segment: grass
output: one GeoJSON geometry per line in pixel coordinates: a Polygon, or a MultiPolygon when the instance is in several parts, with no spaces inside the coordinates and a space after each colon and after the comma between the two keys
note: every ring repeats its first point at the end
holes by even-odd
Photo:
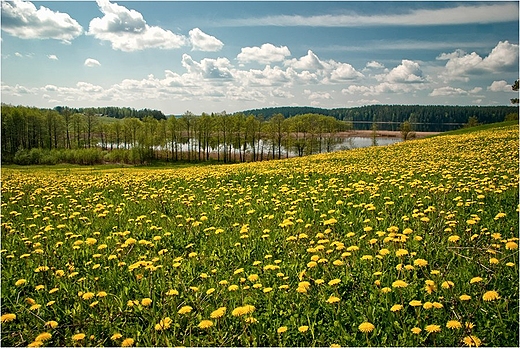
{"type": "Polygon", "coordinates": [[[2,168],[1,281],[2,345],[9,346],[331,346],[438,346],[483,345],[510,346],[518,343],[518,127],[510,126],[376,147],[276,161],[218,166],[187,166],[183,168],[83,167],[67,166],[2,168]]]}

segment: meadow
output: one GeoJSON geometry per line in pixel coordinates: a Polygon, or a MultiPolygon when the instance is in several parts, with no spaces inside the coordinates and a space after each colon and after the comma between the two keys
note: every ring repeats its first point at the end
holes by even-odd
{"type": "Polygon", "coordinates": [[[27,167],[2,167],[1,243],[1,346],[517,346],[519,339],[519,258],[518,247],[519,207],[519,134],[517,125],[375,147],[277,161],[179,168],[27,167]]]}

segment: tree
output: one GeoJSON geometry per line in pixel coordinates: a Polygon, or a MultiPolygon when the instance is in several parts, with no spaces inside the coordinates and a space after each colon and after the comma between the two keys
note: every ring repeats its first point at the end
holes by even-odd
{"type": "Polygon", "coordinates": [[[481,123],[478,122],[478,118],[476,116],[472,116],[468,118],[468,121],[465,125],[464,123],[464,128],[468,128],[477,126],[481,123]]]}
{"type": "MultiPolygon", "coordinates": [[[[519,89],[519,80],[516,80],[514,84],[512,86],[512,90],[514,91],[518,91],[519,89]]],[[[512,104],[519,104],[519,98],[512,98],[511,101],[512,104]]]]}
{"type": "Polygon", "coordinates": [[[406,141],[415,138],[415,133],[412,129],[411,123],[408,121],[406,121],[401,124],[400,130],[403,141],[406,141]]]}

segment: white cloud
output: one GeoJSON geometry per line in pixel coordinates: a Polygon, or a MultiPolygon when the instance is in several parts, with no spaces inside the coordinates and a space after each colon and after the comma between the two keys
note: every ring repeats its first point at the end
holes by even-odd
{"type": "Polygon", "coordinates": [[[476,87],[468,91],[461,88],[449,86],[443,86],[445,87],[436,88],[428,95],[431,96],[460,96],[473,95],[478,93],[482,91],[482,88],[478,87],[476,87]]]}
{"type": "Polygon", "coordinates": [[[1,1],[1,29],[11,35],[24,39],[54,39],[62,41],[64,43],[69,43],[75,38],[83,33],[83,28],[78,22],[65,13],[55,12],[43,6],[38,9],[31,2],[18,0],[10,1],[1,1]]]}
{"type": "Polygon", "coordinates": [[[283,61],[286,57],[291,55],[289,49],[285,46],[277,47],[269,43],[265,43],[260,47],[245,47],[241,49],[241,53],[237,54],[237,59],[240,63],[257,62],[261,64],[268,64],[272,62],[276,62],[283,61]]]}
{"type": "Polygon", "coordinates": [[[350,64],[346,63],[337,63],[334,69],[331,74],[329,81],[334,82],[339,82],[353,80],[358,79],[364,77],[364,75],[356,70],[350,64]]]}
{"type": "Polygon", "coordinates": [[[217,51],[221,50],[224,45],[222,42],[215,37],[207,34],[198,28],[193,28],[195,29],[190,30],[189,35],[190,41],[193,47],[193,50],[200,51],[217,51]]]}
{"type": "Polygon", "coordinates": [[[23,56],[21,53],[17,52],[15,52],[15,56],[20,58],[24,57],[23,56]]]}
{"type": "Polygon", "coordinates": [[[464,51],[459,49],[451,53],[443,53],[436,58],[439,60],[447,60],[444,73],[442,75],[446,80],[463,79],[467,79],[467,75],[477,74],[481,74],[485,72],[490,72],[495,73],[507,71],[514,69],[518,69],[518,64],[519,46],[515,44],[511,44],[507,41],[500,41],[493,49],[488,56],[483,58],[475,52],[469,54],[464,51]]]}
{"type": "Polygon", "coordinates": [[[226,58],[221,58],[213,59],[205,58],[200,61],[200,63],[193,60],[191,56],[184,54],[182,58],[182,64],[188,71],[188,72],[193,74],[198,75],[205,79],[229,79],[233,78],[233,76],[230,69],[231,67],[230,61],[226,58]]]}
{"type": "Polygon", "coordinates": [[[371,62],[367,62],[366,67],[368,69],[383,69],[386,67],[383,64],[376,61],[369,61],[371,62]]]}
{"type": "Polygon", "coordinates": [[[128,52],[142,50],[150,48],[169,49],[173,49],[185,46],[188,42],[187,38],[156,26],[149,26],[144,19],[141,13],[134,10],[130,10],[115,3],[111,3],[107,0],[96,0],[101,11],[105,15],[101,18],[95,18],[90,22],[88,34],[100,40],[109,41],[113,49],[128,52]]]}
{"type": "Polygon", "coordinates": [[[58,57],[55,55],[47,55],[48,59],[53,60],[58,60],[58,57]]]}
{"type": "Polygon", "coordinates": [[[90,67],[94,67],[101,66],[100,62],[98,60],[91,58],[87,58],[84,63],[84,66],[90,67]]]}
{"type": "Polygon", "coordinates": [[[462,5],[437,9],[424,9],[412,10],[406,13],[389,13],[373,15],[345,14],[318,15],[314,16],[284,15],[255,18],[246,18],[222,22],[221,26],[300,26],[323,27],[356,27],[379,26],[419,26],[465,24],[476,23],[482,24],[489,23],[518,22],[518,3],[496,3],[494,4],[480,4],[462,5]]]}
{"type": "Polygon", "coordinates": [[[317,91],[313,91],[306,89],[303,94],[306,95],[309,100],[322,100],[333,99],[330,93],[329,92],[317,91]]]}
{"type": "Polygon", "coordinates": [[[417,62],[412,61],[404,59],[399,66],[393,69],[384,77],[384,81],[392,83],[420,83],[425,82],[425,78],[419,65],[417,62]]]}
{"type": "Polygon", "coordinates": [[[505,80],[501,80],[499,81],[493,81],[491,85],[487,87],[487,90],[495,92],[514,92],[512,89],[512,85],[508,84],[505,80]]]}
{"type": "Polygon", "coordinates": [[[326,68],[324,64],[312,50],[308,50],[307,55],[302,57],[299,59],[294,58],[290,60],[285,61],[284,64],[286,66],[290,66],[295,69],[304,70],[314,70],[326,68]]]}

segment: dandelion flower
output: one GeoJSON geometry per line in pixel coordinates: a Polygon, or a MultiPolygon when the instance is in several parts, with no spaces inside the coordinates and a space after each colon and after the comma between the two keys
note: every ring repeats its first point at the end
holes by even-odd
{"type": "Polygon", "coordinates": [[[51,334],[47,332],[44,332],[40,334],[35,338],[35,341],[38,341],[43,342],[49,340],[52,336],[51,334]]]}
{"type": "Polygon", "coordinates": [[[395,312],[399,311],[404,307],[400,304],[397,304],[393,305],[390,309],[390,311],[395,312]]]}
{"type": "Polygon", "coordinates": [[[476,276],[478,277],[474,277],[470,280],[470,284],[481,282],[483,279],[483,278],[476,276]]]}
{"type": "Polygon", "coordinates": [[[392,287],[399,288],[404,288],[408,286],[408,283],[404,282],[406,281],[398,280],[397,280],[392,283],[392,287]]]}
{"type": "Polygon", "coordinates": [[[418,300],[413,300],[409,302],[409,305],[414,307],[421,306],[422,306],[422,302],[418,300]]]}
{"type": "Polygon", "coordinates": [[[381,290],[382,293],[388,293],[392,291],[391,288],[387,287],[383,287],[381,290]]]}
{"type": "Polygon", "coordinates": [[[447,322],[446,327],[450,329],[458,329],[462,328],[462,324],[459,321],[455,320],[451,320],[447,322]]]}
{"type": "Polygon", "coordinates": [[[131,338],[127,338],[123,340],[121,344],[121,347],[129,347],[133,345],[134,343],[134,339],[131,338]]]}
{"type": "Polygon", "coordinates": [[[79,333],[77,334],[76,334],[72,336],[72,340],[76,341],[80,341],[84,339],[86,335],[83,333],[79,333]]]}
{"type": "Polygon", "coordinates": [[[155,330],[158,331],[166,330],[166,329],[170,328],[172,322],[171,318],[167,317],[163,319],[161,319],[159,323],[154,326],[155,330]]]}
{"type": "Polygon", "coordinates": [[[36,340],[32,342],[27,345],[27,347],[40,347],[44,344],[42,343],[44,342],[36,340]]]}
{"type": "Polygon", "coordinates": [[[309,327],[307,326],[300,326],[298,329],[298,331],[303,333],[304,332],[308,331],[309,327]]]}
{"type": "Polygon", "coordinates": [[[335,279],[334,279],[328,282],[329,286],[333,286],[338,284],[342,281],[341,280],[337,278],[335,279]]]}
{"type": "Polygon", "coordinates": [[[471,335],[463,338],[463,343],[468,346],[471,347],[473,346],[478,347],[481,345],[481,340],[477,337],[473,335],[471,335]]]}
{"type": "Polygon", "coordinates": [[[21,286],[25,284],[26,283],[26,279],[20,279],[15,282],[15,286],[21,286]]]}
{"type": "Polygon", "coordinates": [[[418,327],[415,327],[411,329],[411,332],[415,334],[418,334],[423,330],[418,327]]]}
{"type": "Polygon", "coordinates": [[[210,318],[215,319],[220,318],[224,315],[226,311],[226,307],[221,307],[216,310],[212,312],[211,311],[210,318]]]}
{"type": "Polygon", "coordinates": [[[433,308],[433,304],[430,302],[428,301],[424,303],[423,306],[424,309],[428,310],[432,308],[433,308]]]}
{"type": "Polygon", "coordinates": [[[247,317],[246,319],[245,317],[245,322],[251,324],[253,324],[259,321],[256,318],[252,317],[247,317]]]}
{"type": "Polygon", "coordinates": [[[514,250],[518,249],[518,244],[516,242],[510,241],[505,244],[505,248],[508,250],[514,250]]]}
{"type": "Polygon", "coordinates": [[[375,328],[375,327],[372,323],[368,322],[362,322],[358,327],[359,331],[366,333],[372,332],[375,328]]]}
{"type": "Polygon", "coordinates": [[[213,326],[213,322],[210,320],[202,320],[198,325],[199,328],[201,329],[205,329],[210,327],[213,326]]]}
{"type": "Polygon", "coordinates": [[[228,291],[234,291],[238,290],[239,286],[238,288],[238,285],[233,284],[228,287],[228,291]]]}
{"type": "Polygon", "coordinates": [[[47,321],[45,324],[45,326],[48,326],[54,329],[55,328],[58,326],[58,322],[56,321],[47,321]]]}
{"type": "Polygon", "coordinates": [[[12,321],[16,319],[16,315],[11,313],[7,313],[2,315],[1,314],[0,321],[2,323],[6,323],[12,321]]]}
{"type": "Polygon", "coordinates": [[[40,304],[34,304],[32,305],[31,305],[29,309],[32,311],[37,310],[42,307],[41,306],[40,304]]]}
{"type": "Polygon", "coordinates": [[[431,324],[432,325],[428,325],[425,327],[425,331],[427,331],[429,333],[434,333],[439,332],[441,331],[441,327],[439,325],[431,324]]]}
{"type": "Polygon", "coordinates": [[[451,281],[444,281],[441,285],[443,289],[448,289],[454,286],[454,283],[451,281]]]}
{"type": "Polygon", "coordinates": [[[483,298],[484,301],[491,301],[499,299],[500,297],[497,291],[492,290],[490,291],[486,291],[488,292],[484,293],[483,298]]]}
{"type": "Polygon", "coordinates": [[[86,292],[88,293],[85,293],[81,296],[83,300],[88,300],[92,299],[95,295],[95,294],[91,292],[86,292]]]}
{"type": "Polygon", "coordinates": [[[111,340],[115,340],[114,341],[121,338],[123,336],[119,333],[116,333],[111,336],[111,340]]]}
{"type": "Polygon", "coordinates": [[[471,296],[470,296],[466,294],[462,294],[464,295],[460,295],[459,298],[462,301],[467,301],[471,299],[471,296]]]}
{"type": "Polygon", "coordinates": [[[108,294],[104,291],[99,291],[101,292],[98,292],[96,296],[102,298],[102,297],[106,297],[107,295],[108,294]]]}
{"type": "Polygon", "coordinates": [[[499,262],[500,261],[496,258],[490,258],[489,261],[490,264],[498,264],[499,262]]]}
{"type": "Polygon", "coordinates": [[[282,326],[277,329],[277,333],[280,334],[286,332],[288,328],[286,327],[288,326],[282,326]]]}
{"type": "Polygon", "coordinates": [[[178,291],[174,289],[171,289],[167,292],[166,293],[167,296],[171,296],[178,295],[179,293],[178,291]]]}
{"type": "Polygon", "coordinates": [[[339,298],[335,296],[332,295],[325,301],[330,304],[336,303],[340,301],[340,298],[339,298]]]}
{"type": "Polygon", "coordinates": [[[190,306],[184,306],[179,309],[178,314],[185,314],[189,313],[194,309],[190,306]]]}
{"type": "Polygon", "coordinates": [[[453,235],[449,237],[448,236],[448,241],[451,242],[453,242],[454,243],[459,241],[460,239],[461,238],[457,235],[453,235]]]}
{"type": "Polygon", "coordinates": [[[423,267],[428,265],[428,261],[423,259],[416,259],[414,262],[414,266],[416,266],[423,267]]]}

